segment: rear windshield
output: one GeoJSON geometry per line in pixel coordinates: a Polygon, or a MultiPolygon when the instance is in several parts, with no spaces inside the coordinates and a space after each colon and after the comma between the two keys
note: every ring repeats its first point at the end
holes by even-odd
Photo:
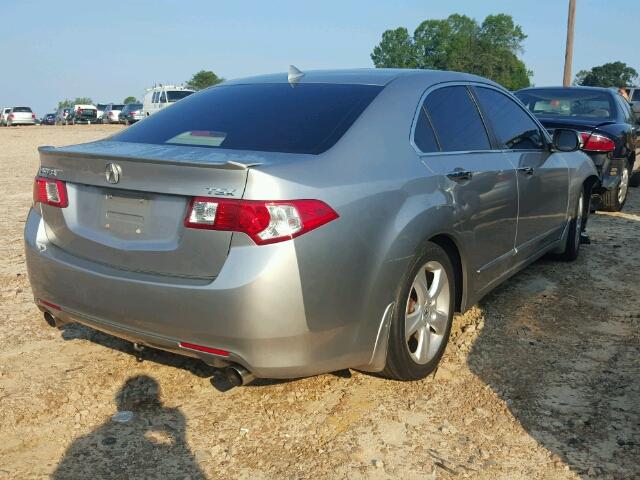
{"type": "Polygon", "coordinates": [[[130,111],[131,111],[143,108],[142,107],[142,104],[129,104],[125,107],[130,111]]]}
{"type": "Polygon", "coordinates": [[[615,118],[615,107],[610,94],[598,91],[577,89],[539,89],[516,92],[516,96],[537,116],[551,118],[562,117],[609,120],[615,118]]]}
{"type": "Polygon", "coordinates": [[[31,108],[27,107],[13,107],[13,112],[17,112],[15,113],[22,112],[26,112],[30,113],[32,112],[31,108]]]}
{"type": "Polygon", "coordinates": [[[337,142],[381,90],[382,86],[330,84],[252,84],[214,87],[200,92],[161,111],[113,137],[114,140],[139,143],[189,145],[216,148],[294,153],[318,154],[324,152],[337,142]]]}
{"type": "Polygon", "coordinates": [[[125,106],[121,104],[119,105],[115,105],[115,104],[111,106],[111,110],[123,110],[121,109],[125,106]]]}
{"type": "Polygon", "coordinates": [[[96,116],[97,114],[97,110],[93,109],[81,109],[77,112],[81,115],[84,116],[96,116]]]}
{"type": "Polygon", "coordinates": [[[105,104],[97,104],[97,110],[102,111],[104,111],[105,110],[107,105],[105,104]]]}
{"type": "Polygon", "coordinates": [[[169,103],[175,102],[184,98],[190,95],[195,92],[189,91],[166,91],[167,98],[169,103]]]}

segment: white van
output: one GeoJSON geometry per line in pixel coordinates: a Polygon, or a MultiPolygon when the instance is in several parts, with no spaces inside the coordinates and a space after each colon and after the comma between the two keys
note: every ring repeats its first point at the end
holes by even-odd
{"type": "Polygon", "coordinates": [[[153,114],[165,107],[195,92],[194,91],[180,86],[160,84],[149,89],[146,89],[143,101],[143,106],[142,111],[144,116],[148,116],[153,114]]]}

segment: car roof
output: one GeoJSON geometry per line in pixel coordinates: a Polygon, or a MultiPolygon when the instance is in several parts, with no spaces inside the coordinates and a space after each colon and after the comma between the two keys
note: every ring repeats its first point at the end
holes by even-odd
{"type": "MultiPolygon", "coordinates": [[[[313,70],[301,72],[305,74],[295,82],[300,84],[309,83],[358,84],[385,86],[398,78],[407,77],[422,77],[427,81],[431,80],[433,83],[449,81],[475,81],[485,83],[495,84],[485,78],[469,74],[456,72],[419,69],[362,68],[362,69],[327,70],[313,70]]],[[[248,77],[225,81],[222,85],[254,84],[259,83],[288,83],[288,72],[270,74],[248,77]]]]}

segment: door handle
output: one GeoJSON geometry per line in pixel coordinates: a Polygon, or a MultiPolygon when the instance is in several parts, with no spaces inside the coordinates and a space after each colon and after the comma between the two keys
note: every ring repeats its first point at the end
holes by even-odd
{"type": "Polygon", "coordinates": [[[462,181],[469,180],[472,178],[472,172],[470,171],[459,169],[457,169],[447,174],[447,177],[451,180],[458,182],[462,181]]]}
{"type": "Polygon", "coordinates": [[[521,167],[517,169],[520,172],[522,172],[526,174],[527,175],[533,175],[534,171],[534,168],[532,167],[521,167]]]}

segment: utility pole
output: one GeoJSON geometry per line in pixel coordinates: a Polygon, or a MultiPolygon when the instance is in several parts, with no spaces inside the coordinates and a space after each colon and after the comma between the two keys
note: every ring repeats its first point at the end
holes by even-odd
{"type": "Polygon", "coordinates": [[[569,4],[567,28],[567,33],[565,57],[563,84],[564,87],[568,87],[571,83],[572,63],[573,55],[574,33],[576,0],[569,0],[569,4]]]}

